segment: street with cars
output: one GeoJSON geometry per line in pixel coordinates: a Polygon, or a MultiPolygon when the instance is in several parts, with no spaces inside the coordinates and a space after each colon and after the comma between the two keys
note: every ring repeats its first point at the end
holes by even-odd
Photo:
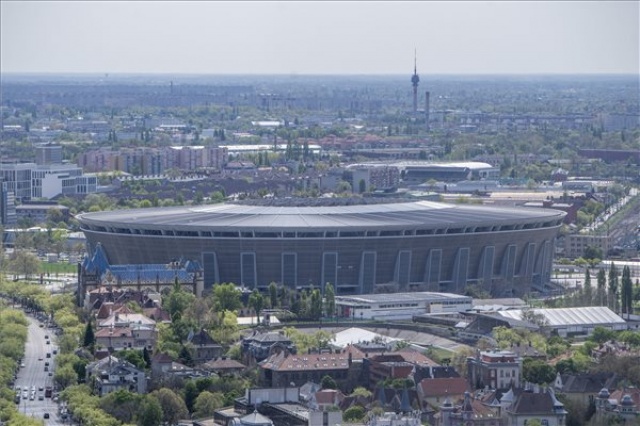
{"type": "Polygon", "coordinates": [[[64,420],[59,412],[57,400],[57,394],[54,390],[54,383],[53,376],[55,369],[55,358],[58,351],[55,338],[55,330],[49,328],[45,318],[41,321],[31,315],[26,315],[29,322],[28,337],[25,348],[25,355],[21,362],[14,385],[16,395],[15,400],[21,412],[30,417],[42,419],[45,425],[64,425],[64,420]]]}

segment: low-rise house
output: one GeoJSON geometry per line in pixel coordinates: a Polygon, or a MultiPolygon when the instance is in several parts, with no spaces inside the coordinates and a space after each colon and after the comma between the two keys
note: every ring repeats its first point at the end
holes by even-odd
{"type": "Polygon", "coordinates": [[[469,385],[464,377],[449,377],[447,378],[426,378],[421,380],[417,385],[417,391],[423,405],[428,404],[435,407],[441,404],[444,400],[448,398],[453,401],[461,400],[469,389],[469,385]]]}
{"type": "Polygon", "coordinates": [[[564,409],[564,405],[557,399],[552,388],[544,388],[534,385],[532,389],[511,389],[500,398],[503,416],[506,420],[506,424],[511,425],[524,425],[533,420],[539,420],[541,424],[549,426],[564,426],[568,412],[564,409]]]}
{"type": "Polygon", "coordinates": [[[241,349],[244,362],[249,365],[263,361],[277,350],[285,350],[290,354],[295,355],[297,351],[295,346],[291,340],[282,333],[271,332],[265,333],[254,332],[252,335],[244,338],[241,343],[241,349]]]}
{"type": "Polygon", "coordinates": [[[106,327],[98,329],[95,334],[96,345],[108,349],[110,353],[126,349],[133,349],[142,350],[145,348],[150,351],[154,349],[157,339],[157,330],[152,326],[136,324],[127,324],[126,326],[120,327],[106,327]]]}
{"type": "Polygon", "coordinates": [[[615,389],[618,378],[617,374],[612,372],[601,372],[597,373],[567,374],[558,373],[553,385],[555,391],[563,394],[568,398],[575,401],[580,401],[587,404],[593,402],[597,395],[603,388],[610,390],[615,389]]]}
{"type": "Polygon", "coordinates": [[[144,371],[137,369],[133,364],[117,358],[113,356],[109,356],[101,360],[88,364],[86,368],[86,381],[93,389],[96,395],[101,396],[121,389],[140,394],[145,394],[147,389],[147,380],[144,371]]]}
{"type": "Polygon", "coordinates": [[[238,374],[242,373],[247,367],[243,364],[233,359],[225,357],[220,357],[209,361],[202,365],[202,368],[210,372],[215,373],[221,376],[229,375],[238,374]]]}
{"type": "Polygon", "coordinates": [[[151,359],[151,370],[153,376],[159,376],[163,375],[166,371],[170,370],[172,366],[173,360],[168,354],[162,353],[156,353],[151,359]]]}
{"type": "Polygon", "coordinates": [[[194,349],[193,360],[196,365],[205,363],[206,362],[219,357],[222,355],[223,349],[221,345],[211,338],[209,334],[202,328],[198,333],[190,334],[188,341],[192,344],[194,349]]]}
{"type": "Polygon", "coordinates": [[[339,407],[345,396],[340,390],[328,389],[323,389],[313,393],[311,399],[308,403],[308,405],[311,409],[325,411],[329,410],[333,407],[339,407]]]}

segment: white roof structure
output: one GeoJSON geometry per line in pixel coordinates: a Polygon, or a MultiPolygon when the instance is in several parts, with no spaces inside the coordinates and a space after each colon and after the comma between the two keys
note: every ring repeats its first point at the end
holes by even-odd
{"type": "MultiPolygon", "coordinates": [[[[625,320],[606,307],[594,306],[596,307],[554,308],[556,309],[533,309],[534,314],[542,314],[550,327],[596,325],[625,324],[625,320]]],[[[499,311],[497,314],[504,317],[518,320],[522,320],[522,309],[513,310],[499,311]]]]}
{"type": "Polygon", "coordinates": [[[332,345],[336,347],[343,348],[350,344],[354,344],[360,342],[370,342],[377,338],[381,339],[386,344],[400,340],[392,337],[386,336],[360,328],[352,327],[336,333],[332,345]]]}

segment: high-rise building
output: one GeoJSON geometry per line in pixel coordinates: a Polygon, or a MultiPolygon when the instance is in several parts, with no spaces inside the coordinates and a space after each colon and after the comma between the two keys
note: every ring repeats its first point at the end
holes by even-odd
{"type": "Polygon", "coordinates": [[[61,164],[63,159],[62,146],[51,142],[35,146],[36,164],[40,165],[57,164],[61,164]]]}
{"type": "Polygon", "coordinates": [[[16,215],[15,200],[14,193],[9,190],[9,183],[0,181],[0,223],[2,226],[13,225],[16,223],[16,215]]]}

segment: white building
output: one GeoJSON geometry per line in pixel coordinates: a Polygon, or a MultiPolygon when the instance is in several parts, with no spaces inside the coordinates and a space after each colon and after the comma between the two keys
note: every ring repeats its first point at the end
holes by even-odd
{"type": "Polygon", "coordinates": [[[471,310],[472,306],[472,297],[447,293],[423,292],[411,292],[409,293],[395,293],[346,296],[335,296],[337,316],[357,319],[390,320],[410,319],[415,315],[419,315],[427,313],[456,313],[471,310]]]}
{"type": "Polygon", "coordinates": [[[85,175],[80,167],[73,165],[52,164],[38,165],[34,163],[21,163],[19,164],[0,164],[0,176],[7,184],[8,190],[14,193],[16,198],[22,200],[29,200],[33,198],[52,198],[59,195],[89,194],[97,191],[97,177],[93,175],[85,175]]]}
{"type": "MultiPolygon", "coordinates": [[[[562,308],[548,309],[531,309],[536,316],[541,315],[544,319],[544,326],[556,331],[560,337],[564,337],[580,335],[590,336],[596,327],[603,327],[612,330],[626,330],[628,326],[625,320],[606,307],[596,306],[589,307],[562,308]]],[[[509,310],[496,312],[496,315],[517,320],[522,320],[522,316],[523,310],[509,310]]]]}

